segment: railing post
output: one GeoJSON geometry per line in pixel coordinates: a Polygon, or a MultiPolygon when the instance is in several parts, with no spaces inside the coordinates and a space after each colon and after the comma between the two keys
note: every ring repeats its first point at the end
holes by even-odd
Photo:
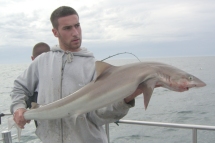
{"type": "Polygon", "coordinates": [[[107,135],[108,141],[108,143],[110,143],[109,130],[109,124],[107,124],[109,123],[105,124],[105,130],[107,135]]]}
{"type": "Polygon", "coordinates": [[[3,143],[12,143],[11,131],[5,130],[7,131],[2,131],[2,135],[3,143]]]}
{"type": "Polygon", "coordinates": [[[197,143],[197,129],[195,128],[193,128],[192,131],[193,143],[197,143]]]}

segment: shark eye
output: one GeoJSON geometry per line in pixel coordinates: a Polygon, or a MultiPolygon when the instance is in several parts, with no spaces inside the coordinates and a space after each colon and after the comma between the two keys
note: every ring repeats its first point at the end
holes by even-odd
{"type": "Polygon", "coordinates": [[[188,79],[192,81],[193,80],[193,76],[189,76],[189,78],[188,79]]]}

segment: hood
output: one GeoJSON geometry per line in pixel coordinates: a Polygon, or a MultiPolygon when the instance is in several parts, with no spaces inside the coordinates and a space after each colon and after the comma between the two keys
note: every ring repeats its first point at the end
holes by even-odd
{"type": "Polygon", "coordinates": [[[93,53],[87,50],[86,48],[82,47],[81,46],[81,50],[77,52],[65,51],[60,48],[59,45],[55,45],[55,46],[51,48],[51,51],[56,52],[60,52],[65,53],[62,55],[67,55],[67,61],[70,62],[72,61],[73,57],[73,56],[88,57],[94,57],[93,53]]]}

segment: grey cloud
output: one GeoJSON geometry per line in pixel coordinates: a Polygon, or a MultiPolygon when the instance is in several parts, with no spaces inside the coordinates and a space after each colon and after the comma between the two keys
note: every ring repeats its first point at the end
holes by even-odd
{"type": "Polygon", "coordinates": [[[6,16],[0,17],[2,19],[4,19],[0,21],[0,28],[2,32],[1,34],[2,36],[0,41],[0,45],[16,45],[21,44],[24,46],[31,45],[41,41],[51,40],[49,39],[47,40],[46,36],[53,37],[51,31],[51,25],[49,21],[49,19],[45,20],[41,19],[41,17],[38,11],[34,11],[34,12],[31,17],[23,13],[11,14],[6,16]],[[39,20],[39,24],[40,25],[36,24],[39,20]]]}

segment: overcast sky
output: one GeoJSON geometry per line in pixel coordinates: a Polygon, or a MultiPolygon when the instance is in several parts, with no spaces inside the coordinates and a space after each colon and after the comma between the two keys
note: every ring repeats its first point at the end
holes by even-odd
{"type": "MultiPolygon", "coordinates": [[[[114,54],[122,52],[131,52],[140,58],[149,57],[201,56],[215,56],[215,0],[140,0],[62,0],[58,1],[50,0],[0,0],[0,63],[16,63],[31,62],[30,58],[32,47],[39,42],[47,42],[51,47],[59,43],[53,35],[51,31],[52,27],[49,19],[52,11],[60,6],[65,5],[73,7],[79,14],[83,38],[82,46],[87,48],[92,51],[97,59],[102,59],[114,54]]],[[[118,58],[134,58],[130,55],[122,55],[118,58]]]]}

